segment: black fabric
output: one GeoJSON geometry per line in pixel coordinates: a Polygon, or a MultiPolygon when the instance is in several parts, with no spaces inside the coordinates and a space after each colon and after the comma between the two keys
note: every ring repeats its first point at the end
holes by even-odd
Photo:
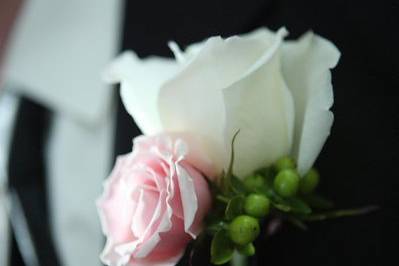
{"type": "Polygon", "coordinates": [[[140,134],[140,131],[133,121],[131,116],[127,113],[121,101],[120,97],[118,97],[117,114],[116,118],[115,139],[114,154],[115,160],[118,155],[126,154],[132,150],[132,139],[136,136],[140,134]]]}
{"type": "MultiPolygon", "coordinates": [[[[258,240],[257,255],[253,261],[261,265],[363,265],[388,265],[397,264],[396,250],[399,246],[399,180],[397,170],[399,143],[398,105],[399,99],[396,92],[399,88],[399,38],[397,33],[399,13],[399,3],[395,1],[296,1],[282,0],[250,1],[204,1],[127,1],[125,12],[124,34],[122,48],[135,50],[142,57],[150,55],[173,56],[166,45],[167,41],[174,40],[184,46],[212,35],[227,36],[252,30],[263,25],[275,30],[285,25],[290,32],[290,38],[297,37],[310,29],[334,42],[342,52],[342,57],[337,68],[333,72],[335,103],[333,109],[336,119],[330,136],[316,164],[322,174],[321,192],[335,201],[338,207],[357,207],[369,204],[381,205],[381,211],[369,215],[311,224],[309,232],[303,232],[287,225],[279,234],[269,239],[258,240]]],[[[194,265],[206,265],[207,258],[195,258],[194,265]]],[[[129,140],[138,131],[128,130],[129,140]]]]}
{"type": "MultiPolygon", "coordinates": [[[[48,218],[47,198],[46,177],[44,155],[45,146],[49,117],[49,112],[43,107],[27,99],[21,98],[12,139],[9,161],[9,185],[11,190],[16,192],[22,206],[35,247],[38,257],[40,265],[49,266],[60,266],[51,236],[48,218]]],[[[11,258],[11,265],[19,266],[24,265],[21,255],[15,240],[15,235],[13,235],[11,258]]],[[[15,211],[12,207],[11,211],[15,211]]]]}

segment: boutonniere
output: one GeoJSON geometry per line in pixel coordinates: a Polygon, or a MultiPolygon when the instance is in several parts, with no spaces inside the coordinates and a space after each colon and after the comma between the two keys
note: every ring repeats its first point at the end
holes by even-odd
{"type": "Polygon", "coordinates": [[[286,41],[287,30],[283,28],[275,32],[262,28],[247,34],[227,38],[213,37],[182,50],[174,42],[168,43],[176,59],[153,57],[141,60],[132,52],[125,52],[112,63],[105,76],[109,82],[120,83],[122,99],[125,107],[145,135],[135,138],[132,152],[119,157],[113,170],[105,185],[104,192],[98,203],[103,230],[108,240],[100,259],[107,265],[175,265],[184,253],[189,241],[200,241],[198,235],[209,234],[212,238],[210,249],[212,264],[221,264],[231,261],[234,254],[251,257],[256,251],[253,242],[258,236],[262,226],[273,232],[275,221],[288,221],[302,228],[310,221],[361,213],[369,209],[328,211],[332,203],[315,193],[321,176],[313,165],[330,133],[334,114],[329,110],[333,103],[333,90],[330,70],[336,66],[340,56],[338,49],[328,40],[309,32],[297,40],[286,41]]]}

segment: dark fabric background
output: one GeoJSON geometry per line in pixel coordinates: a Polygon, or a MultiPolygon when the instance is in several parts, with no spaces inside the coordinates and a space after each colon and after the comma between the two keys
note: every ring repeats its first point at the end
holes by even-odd
{"type": "MultiPolygon", "coordinates": [[[[46,170],[45,159],[45,145],[48,133],[49,123],[51,116],[51,112],[41,105],[26,98],[21,97],[11,144],[8,169],[10,193],[14,194],[14,198],[18,198],[19,203],[26,218],[26,222],[30,232],[30,236],[34,244],[38,262],[40,266],[55,266],[60,265],[57,253],[51,235],[48,206],[46,170]]],[[[10,266],[25,266],[23,258],[17,244],[15,233],[13,231],[11,245],[10,266]]],[[[18,211],[15,207],[17,202],[11,201],[12,206],[10,216],[14,216],[18,211]]],[[[24,238],[19,241],[26,241],[24,238]]]]}
{"type": "MultiPolygon", "coordinates": [[[[399,247],[399,177],[398,173],[399,127],[398,98],[396,93],[399,88],[399,39],[398,35],[399,17],[399,1],[290,1],[286,0],[250,1],[202,1],[127,1],[124,34],[122,49],[132,49],[142,57],[154,54],[164,56],[173,56],[166,45],[167,41],[174,40],[184,46],[212,35],[227,36],[252,30],[260,26],[266,26],[274,30],[285,25],[290,32],[289,38],[295,38],[310,29],[334,42],[342,53],[341,61],[333,72],[335,103],[333,109],[336,119],[330,136],[316,164],[322,174],[321,191],[336,202],[337,207],[357,207],[369,204],[381,205],[381,211],[369,215],[311,224],[308,233],[286,225],[279,234],[258,243],[255,261],[260,265],[332,265],[398,265],[397,251],[399,247]]],[[[118,115],[117,154],[127,152],[131,146],[131,137],[138,134],[139,130],[130,124],[128,116],[121,107],[118,115]]],[[[205,265],[206,257],[196,257],[193,265],[205,265]]]]}

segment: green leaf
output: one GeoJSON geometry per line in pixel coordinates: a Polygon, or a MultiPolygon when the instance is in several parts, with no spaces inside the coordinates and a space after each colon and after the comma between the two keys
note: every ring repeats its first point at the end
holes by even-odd
{"type": "Polygon", "coordinates": [[[264,194],[267,198],[268,197],[271,202],[271,203],[275,208],[284,212],[290,212],[292,209],[287,203],[284,198],[283,198],[277,194],[274,190],[266,186],[262,188],[257,192],[264,194]]]}
{"type": "MultiPolygon", "coordinates": [[[[271,188],[267,188],[265,187],[263,191],[262,189],[262,193],[263,193],[271,200],[274,205],[287,205],[287,204],[284,198],[279,195],[271,188]]],[[[287,207],[289,207],[288,205],[287,207]]]]}
{"type": "Polygon", "coordinates": [[[281,204],[274,202],[272,202],[272,204],[275,208],[284,212],[289,212],[291,211],[291,207],[287,205],[281,204]]]}
{"type": "Polygon", "coordinates": [[[270,190],[267,191],[267,195],[271,201],[274,207],[284,212],[291,212],[301,214],[308,214],[312,212],[312,210],[308,204],[302,200],[296,197],[286,198],[280,197],[277,193],[270,189],[270,190]]]}
{"type": "Polygon", "coordinates": [[[285,199],[286,204],[291,207],[291,211],[295,213],[304,214],[309,214],[313,211],[312,210],[308,204],[302,200],[298,198],[294,197],[289,198],[285,199]]]}
{"type": "Polygon", "coordinates": [[[273,182],[276,174],[272,167],[265,167],[267,168],[262,168],[256,171],[255,174],[258,174],[264,177],[265,183],[265,187],[268,189],[273,187],[273,182]]]}
{"type": "Polygon", "coordinates": [[[261,175],[266,178],[273,178],[273,177],[275,174],[275,172],[272,167],[263,167],[265,168],[261,168],[256,171],[255,170],[255,174],[257,174],[261,175]]]}
{"type": "Polygon", "coordinates": [[[228,224],[221,220],[208,224],[206,228],[207,232],[211,234],[215,234],[219,231],[223,229],[227,229],[228,228],[228,224]]]}
{"type": "Polygon", "coordinates": [[[242,180],[241,180],[237,177],[233,175],[231,177],[231,186],[233,191],[237,194],[243,194],[247,193],[247,190],[242,180]]]}
{"type": "Polygon", "coordinates": [[[255,245],[254,247],[253,243],[249,243],[249,244],[242,246],[237,246],[237,251],[241,254],[245,256],[253,256],[255,253],[255,245]]]}
{"type": "Polygon", "coordinates": [[[228,262],[232,259],[234,251],[234,245],[231,241],[226,230],[219,230],[215,235],[212,240],[211,245],[211,262],[216,265],[220,265],[228,262]]]}
{"type": "Polygon", "coordinates": [[[242,212],[244,201],[244,197],[239,195],[240,196],[233,197],[229,202],[227,206],[225,211],[225,215],[227,220],[231,220],[241,214],[242,214],[242,212]]]}
{"type": "Polygon", "coordinates": [[[314,194],[309,194],[311,195],[306,195],[302,196],[302,197],[307,204],[311,207],[316,209],[320,209],[323,210],[332,208],[334,206],[333,202],[322,197],[314,194]]]}

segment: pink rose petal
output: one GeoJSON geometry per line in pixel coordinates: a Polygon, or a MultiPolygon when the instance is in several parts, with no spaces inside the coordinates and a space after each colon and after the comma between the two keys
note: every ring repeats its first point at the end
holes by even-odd
{"type": "Polygon", "coordinates": [[[134,149],[130,154],[118,157],[116,164],[104,187],[104,193],[97,203],[104,233],[107,237],[107,242],[101,257],[105,264],[114,266],[131,265],[141,265],[167,266],[176,264],[184,252],[186,246],[200,231],[202,227],[202,221],[210,206],[211,198],[208,186],[203,174],[211,171],[208,167],[201,169],[204,164],[204,160],[196,161],[192,158],[199,158],[186,142],[173,133],[173,137],[162,135],[151,137],[140,136],[134,140],[134,149]]]}

